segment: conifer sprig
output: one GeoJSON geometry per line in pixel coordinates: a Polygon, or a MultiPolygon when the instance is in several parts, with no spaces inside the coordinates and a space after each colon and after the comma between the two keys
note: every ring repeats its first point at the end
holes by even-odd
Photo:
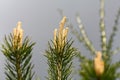
{"type": "Polygon", "coordinates": [[[71,75],[72,69],[72,61],[74,54],[75,49],[72,46],[73,41],[69,40],[67,40],[68,28],[64,28],[65,23],[66,21],[66,17],[63,17],[62,21],[60,22],[60,26],[58,30],[56,28],[54,31],[54,40],[50,42],[49,42],[48,46],[49,44],[48,50],[46,50],[46,54],[45,56],[47,57],[47,61],[49,66],[48,75],[50,75],[46,78],[49,80],[71,80],[70,73],[71,75]]]}
{"type": "Polygon", "coordinates": [[[13,34],[8,35],[10,36],[5,36],[4,40],[4,44],[2,44],[2,50],[1,50],[5,56],[6,57],[5,72],[6,76],[6,80],[32,80],[34,73],[32,71],[34,65],[31,62],[32,54],[31,54],[33,47],[35,43],[31,42],[29,38],[27,37],[25,37],[24,41],[23,38],[23,31],[21,27],[21,22],[18,22],[17,27],[18,28],[14,28],[13,34]]]}
{"type": "MultiPolygon", "coordinates": [[[[95,54],[91,56],[93,57],[88,59],[86,56],[82,56],[82,55],[81,51],[78,55],[80,63],[80,68],[79,73],[81,77],[82,80],[115,80],[120,78],[120,72],[116,71],[120,68],[120,61],[113,63],[112,60],[112,54],[118,53],[120,49],[119,47],[114,50],[112,50],[113,43],[114,37],[115,37],[118,26],[119,19],[120,15],[120,10],[119,10],[115,20],[115,23],[113,27],[112,34],[111,32],[110,37],[108,41],[107,43],[107,41],[105,27],[105,19],[104,21],[105,16],[104,3],[105,0],[100,0],[101,4],[100,5],[100,25],[101,41],[101,49],[103,50],[99,51],[96,51],[94,48],[94,52],[95,54]]],[[[77,21],[79,25],[80,31],[81,34],[80,34],[71,27],[73,34],[75,34],[75,35],[81,43],[83,41],[85,44],[86,42],[85,47],[87,47],[87,50],[90,50],[92,53],[92,47],[90,46],[93,46],[92,43],[90,45],[89,38],[88,39],[87,35],[82,24],[81,25],[81,21],[79,17],[77,17],[77,21]],[[89,46],[88,44],[89,42],[89,46]]]]}
{"type": "Polygon", "coordinates": [[[112,52],[111,51],[113,44],[112,46],[114,38],[116,34],[117,29],[118,31],[118,26],[120,15],[120,9],[119,9],[117,14],[116,17],[112,31],[112,32],[109,39],[107,47],[107,53],[113,53],[114,54],[118,52],[119,50],[119,48],[115,48],[117,49],[112,52]]]}
{"type": "Polygon", "coordinates": [[[103,54],[106,53],[107,47],[106,37],[105,24],[104,18],[105,16],[104,4],[104,0],[99,0],[101,1],[100,8],[100,25],[101,39],[101,46],[103,54]]]}
{"type": "Polygon", "coordinates": [[[84,29],[84,27],[82,23],[81,24],[81,20],[79,16],[77,16],[77,22],[79,26],[80,32],[82,36],[82,39],[80,40],[84,41],[82,42],[86,44],[85,45],[88,49],[89,51],[90,49],[91,53],[95,54],[95,49],[93,45],[89,39],[84,29]]]}
{"type": "Polygon", "coordinates": [[[120,8],[116,16],[116,17],[112,31],[112,32],[109,39],[107,47],[107,52],[110,52],[111,48],[112,50],[112,45],[114,38],[116,34],[116,32],[118,29],[118,24],[120,16],[120,8]]]}

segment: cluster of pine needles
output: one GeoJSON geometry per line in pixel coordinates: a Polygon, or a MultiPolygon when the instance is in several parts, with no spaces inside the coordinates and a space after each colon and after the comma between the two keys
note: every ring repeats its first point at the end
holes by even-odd
{"type": "MultiPolygon", "coordinates": [[[[49,41],[48,44],[48,49],[45,50],[45,57],[47,58],[48,70],[48,76],[46,76],[46,79],[49,80],[71,80],[73,79],[72,75],[73,69],[73,59],[77,57],[79,60],[80,64],[79,74],[81,78],[80,80],[113,80],[120,79],[120,73],[118,70],[120,67],[120,61],[113,63],[112,62],[112,56],[119,52],[120,50],[120,48],[119,47],[114,50],[112,49],[113,45],[114,38],[118,29],[118,25],[120,16],[120,9],[118,10],[112,31],[108,40],[107,41],[105,27],[106,29],[105,23],[105,19],[104,21],[105,15],[104,4],[104,0],[99,0],[101,1],[100,10],[100,23],[101,45],[101,51],[96,50],[90,39],[89,39],[87,34],[82,23],[79,15],[76,16],[76,17],[80,31],[74,29],[71,25],[66,25],[69,27],[66,27],[65,28],[67,19],[65,15],[59,24],[59,28],[54,30],[54,36],[53,40],[49,41]],[[80,43],[83,43],[85,48],[90,51],[92,58],[88,58],[81,53],[82,52],[74,47],[73,46],[73,42],[72,38],[70,39],[66,38],[68,37],[68,33],[69,29],[70,28],[72,32],[76,37],[80,43]]],[[[26,36],[24,38],[24,32],[22,28],[21,27],[21,22],[18,22],[17,27],[12,30],[14,31],[4,38],[4,43],[2,44],[2,48],[1,50],[3,54],[4,54],[6,58],[5,69],[5,75],[6,75],[5,79],[8,80],[30,80],[34,79],[34,76],[35,72],[33,71],[34,65],[31,60],[32,58],[32,53],[33,47],[35,44],[35,42],[33,42],[28,38],[30,37],[26,36]]]]}

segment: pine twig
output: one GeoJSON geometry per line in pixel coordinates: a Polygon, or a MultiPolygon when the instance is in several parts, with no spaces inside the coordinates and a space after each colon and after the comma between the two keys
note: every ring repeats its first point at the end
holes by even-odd
{"type": "Polygon", "coordinates": [[[119,8],[117,15],[116,16],[115,23],[113,27],[112,32],[109,39],[107,47],[107,52],[109,53],[112,47],[112,45],[114,38],[116,34],[116,32],[118,28],[118,24],[120,16],[120,10],[119,8]]]}
{"type": "Polygon", "coordinates": [[[106,53],[107,48],[106,39],[105,25],[104,17],[105,13],[104,8],[104,0],[99,0],[101,1],[100,8],[100,24],[101,38],[101,42],[102,46],[101,44],[102,50],[103,51],[101,52],[106,53]]]}
{"type": "Polygon", "coordinates": [[[80,31],[82,35],[81,41],[82,40],[85,44],[85,45],[88,49],[89,51],[90,49],[91,53],[95,54],[95,50],[96,51],[93,45],[90,40],[89,40],[87,35],[84,29],[84,28],[83,24],[82,24],[79,16],[78,15],[76,19],[77,19],[78,26],[79,24],[80,31]]]}
{"type": "Polygon", "coordinates": [[[33,66],[31,60],[32,56],[32,52],[31,54],[34,45],[36,44],[32,42],[31,42],[29,38],[27,37],[26,36],[24,40],[23,37],[23,31],[21,27],[21,22],[18,23],[16,28],[14,28],[13,33],[14,34],[11,34],[7,37],[6,35],[4,39],[4,44],[2,44],[2,50],[1,50],[2,52],[5,56],[7,60],[6,61],[5,66],[5,70],[6,80],[32,80],[34,73],[34,71],[32,74],[32,70],[34,65],[33,66]]]}

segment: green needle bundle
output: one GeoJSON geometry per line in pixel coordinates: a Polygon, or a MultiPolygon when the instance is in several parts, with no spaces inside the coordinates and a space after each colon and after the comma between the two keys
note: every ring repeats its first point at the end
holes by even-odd
{"type": "Polygon", "coordinates": [[[32,80],[34,73],[32,72],[33,66],[32,62],[31,64],[32,52],[31,54],[34,44],[36,43],[31,42],[29,38],[27,37],[26,36],[24,40],[23,37],[23,29],[21,27],[21,22],[18,22],[17,26],[18,27],[14,28],[13,33],[8,36],[5,36],[4,40],[4,44],[2,44],[2,52],[5,56],[6,57],[5,70],[6,80],[32,80]]]}
{"type": "Polygon", "coordinates": [[[68,28],[69,27],[64,28],[65,23],[66,21],[66,17],[63,17],[62,21],[60,22],[60,26],[58,30],[56,28],[54,31],[54,40],[50,42],[52,43],[47,44],[49,45],[49,47],[47,51],[46,49],[46,54],[45,56],[47,57],[47,61],[49,66],[48,75],[50,75],[46,78],[49,80],[71,80],[71,77],[70,77],[72,70],[72,62],[74,55],[75,50],[72,46],[73,41],[69,40],[67,40],[68,28]]]}
{"type": "Polygon", "coordinates": [[[77,17],[77,21],[79,25],[80,31],[80,33],[77,33],[79,32],[75,30],[71,27],[73,34],[75,34],[75,35],[79,41],[83,43],[85,48],[90,51],[92,58],[88,58],[85,56],[83,56],[81,52],[79,52],[78,57],[80,61],[80,67],[79,74],[81,77],[81,79],[79,80],[115,80],[120,79],[120,72],[118,70],[120,67],[120,61],[116,62],[113,63],[112,60],[112,56],[120,50],[120,48],[118,48],[114,50],[112,49],[114,37],[115,37],[118,26],[119,19],[120,15],[120,10],[119,10],[115,20],[115,23],[113,27],[112,32],[110,35],[109,39],[107,40],[106,36],[105,25],[104,16],[105,18],[104,13],[105,15],[104,6],[104,0],[99,0],[101,1],[100,10],[100,25],[101,41],[101,51],[96,50],[93,44],[92,45],[92,41],[89,40],[88,35],[87,36],[85,29],[84,31],[84,26],[81,22],[81,20],[78,15],[77,17]]]}

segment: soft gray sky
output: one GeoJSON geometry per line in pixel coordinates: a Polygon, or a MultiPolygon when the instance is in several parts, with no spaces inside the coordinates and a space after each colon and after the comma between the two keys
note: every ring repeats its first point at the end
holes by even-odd
{"type": "MultiPolygon", "coordinates": [[[[35,66],[34,70],[36,71],[36,75],[40,77],[42,79],[40,80],[45,80],[45,76],[47,76],[47,66],[46,59],[43,55],[46,48],[47,50],[47,43],[53,36],[53,32],[54,28],[58,28],[61,17],[58,11],[56,10],[59,8],[63,10],[64,11],[64,15],[66,15],[69,20],[73,24],[75,28],[77,28],[77,24],[75,18],[76,13],[79,12],[83,23],[90,39],[94,42],[93,44],[95,45],[96,49],[100,50],[100,46],[99,21],[99,9],[100,5],[99,1],[101,0],[0,0],[0,43],[1,41],[0,45],[3,41],[3,38],[5,34],[8,35],[13,29],[16,25],[18,21],[22,21],[22,26],[24,30],[25,34],[25,35],[29,35],[31,38],[31,40],[37,43],[34,48],[33,53],[33,61],[35,65],[35,66]]],[[[111,31],[111,29],[114,23],[115,16],[119,7],[120,7],[120,0],[105,0],[106,17],[105,19],[107,31],[108,35],[111,31]]],[[[0,78],[1,80],[5,80],[4,75],[4,55],[0,52],[1,53],[0,58],[0,66],[1,64],[0,71],[0,78]]],[[[120,36],[119,38],[120,31],[118,31],[117,34],[118,34],[116,38],[115,37],[114,47],[116,47],[120,45],[120,36]]],[[[74,45],[79,48],[80,46],[76,40],[74,44],[74,45]]],[[[83,52],[86,52],[84,48],[81,48],[83,52]]],[[[119,27],[120,29],[120,24],[119,27]]]]}

